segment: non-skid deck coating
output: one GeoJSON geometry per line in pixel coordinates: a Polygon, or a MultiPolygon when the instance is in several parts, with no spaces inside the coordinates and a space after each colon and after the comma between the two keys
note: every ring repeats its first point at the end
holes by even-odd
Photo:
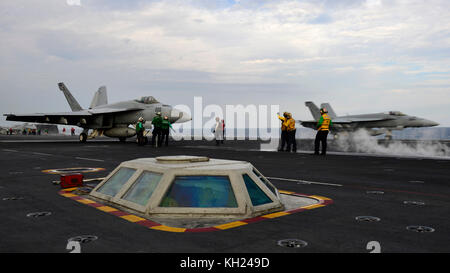
{"type": "Polygon", "coordinates": [[[254,151],[259,143],[247,142],[226,142],[224,146],[215,147],[215,142],[199,141],[199,145],[209,148],[196,148],[193,142],[178,142],[168,147],[156,149],[149,146],[139,147],[132,141],[121,143],[113,139],[104,138],[82,144],[75,138],[42,136],[29,138],[10,136],[1,136],[0,140],[15,140],[15,142],[0,142],[0,199],[1,235],[0,252],[54,252],[67,253],[66,245],[69,238],[81,235],[94,235],[99,239],[82,245],[82,252],[179,253],[258,253],[353,252],[368,253],[367,244],[372,241],[380,242],[381,252],[450,252],[450,160],[409,158],[332,155],[318,157],[302,153],[283,153],[254,151]],[[170,232],[146,227],[135,223],[138,218],[122,219],[110,213],[59,195],[60,187],[51,182],[60,179],[58,174],[42,173],[44,169],[99,168],[97,172],[82,173],[86,179],[105,176],[123,161],[137,158],[180,154],[249,161],[259,170],[279,189],[308,195],[325,196],[333,200],[331,205],[214,232],[170,232]],[[278,246],[277,241],[291,238],[306,241],[308,246],[301,248],[289,248],[278,246]],[[435,231],[430,233],[417,233],[406,228],[413,225],[431,227],[435,231]],[[373,216],[381,219],[377,222],[362,222],[355,219],[359,216],[373,216]],[[51,212],[50,215],[34,218],[26,215],[33,212],[51,212]]]}

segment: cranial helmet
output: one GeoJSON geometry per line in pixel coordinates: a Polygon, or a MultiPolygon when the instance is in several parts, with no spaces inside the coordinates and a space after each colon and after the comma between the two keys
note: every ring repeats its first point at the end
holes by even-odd
{"type": "Polygon", "coordinates": [[[328,113],[327,109],[325,108],[321,108],[320,111],[322,113],[328,113]]]}

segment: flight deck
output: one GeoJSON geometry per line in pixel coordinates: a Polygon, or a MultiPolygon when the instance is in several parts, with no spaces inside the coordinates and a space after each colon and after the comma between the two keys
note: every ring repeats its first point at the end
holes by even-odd
{"type": "Polygon", "coordinates": [[[389,156],[372,156],[361,154],[330,153],[326,156],[314,156],[303,150],[296,153],[264,151],[259,150],[260,144],[256,141],[226,141],[222,146],[216,146],[214,141],[172,141],[168,147],[155,148],[148,145],[140,147],[131,139],[124,143],[112,139],[100,138],[80,144],[76,136],[0,136],[0,157],[2,174],[0,181],[1,253],[68,253],[67,245],[71,238],[79,238],[82,253],[370,253],[374,243],[378,251],[384,253],[448,253],[450,249],[450,159],[436,158],[389,156]],[[199,156],[229,160],[245,160],[254,165],[281,193],[316,198],[320,204],[309,208],[265,218],[259,221],[246,221],[221,229],[191,230],[159,227],[141,216],[113,207],[98,209],[107,206],[97,200],[93,201],[74,189],[65,191],[56,183],[60,178],[60,170],[81,172],[86,180],[85,186],[92,188],[124,161],[175,155],[199,156]]]}

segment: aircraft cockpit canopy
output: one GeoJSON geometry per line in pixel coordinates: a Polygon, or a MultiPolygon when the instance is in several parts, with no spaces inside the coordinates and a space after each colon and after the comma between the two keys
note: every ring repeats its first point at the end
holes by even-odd
{"type": "Polygon", "coordinates": [[[143,96],[145,97],[141,97],[141,98],[136,100],[137,102],[146,104],[150,104],[159,103],[154,97],[150,96],[143,96]]]}
{"type": "Polygon", "coordinates": [[[399,111],[389,111],[388,113],[389,115],[398,116],[405,116],[407,115],[399,111]]]}

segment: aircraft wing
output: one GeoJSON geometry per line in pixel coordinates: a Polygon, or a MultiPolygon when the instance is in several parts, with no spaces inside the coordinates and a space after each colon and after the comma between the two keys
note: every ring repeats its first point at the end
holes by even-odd
{"type": "Polygon", "coordinates": [[[99,114],[106,114],[124,112],[133,111],[144,110],[145,108],[138,107],[126,108],[108,108],[104,107],[106,108],[96,108],[86,111],[94,115],[99,114]]]}
{"type": "Polygon", "coordinates": [[[302,126],[314,129],[318,128],[317,127],[317,121],[305,121],[297,120],[296,122],[300,123],[302,126]]]}
{"type": "MultiPolygon", "coordinates": [[[[354,117],[349,118],[340,117],[332,119],[332,123],[335,124],[346,124],[362,122],[368,122],[379,121],[388,120],[388,118],[381,118],[383,117],[378,118],[354,117]]],[[[305,126],[307,125],[311,125],[307,127],[309,127],[312,125],[317,126],[318,121],[305,121],[297,120],[295,121],[305,126]]]]}
{"type": "MultiPolygon", "coordinates": [[[[53,123],[50,121],[58,120],[62,118],[82,118],[87,117],[93,115],[86,111],[78,111],[74,112],[65,112],[47,113],[43,113],[21,114],[4,114],[5,117],[6,115],[6,120],[11,121],[33,122],[42,123],[53,123]]],[[[56,123],[61,123],[59,122],[53,122],[56,123]]]]}
{"type": "Polygon", "coordinates": [[[353,123],[364,122],[368,122],[379,121],[388,120],[388,118],[382,117],[347,117],[339,117],[332,119],[332,123],[335,124],[353,123]]]}
{"type": "Polygon", "coordinates": [[[102,108],[69,112],[42,113],[22,114],[3,114],[6,116],[6,120],[11,121],[31,122],[36,123],[47,123],[64,124],[77,125],[81,119],[87,119],[94,116],[104,114],[121,113],[129,111],[134,111],[144,109],[142,108],[135,107],[133,108],[102,108]]]}
{"type": "MultiPolygon", "coordinates": [[[[387,120],[391,119],[390,118],[378,117],[338,117],[333,119],[332,120],[332,130],[339,130],[347,128],[351,128],[355,126],[359,123],[372,122],[387,120]]],[[[302,126],[313,129],[317,129],[317,125],[318,121],[298,121],[302,126]]]]}
{"type": "Polygon", "coordinates": [[[70,112],[48,113],[21,114],[3,114],[6,116],[6,120],[11,121],[16,121],[36,123],[64,124],[76,125],[82,120],[92,115],[86,111],[78,111],[76,112],[70,112]]]}

